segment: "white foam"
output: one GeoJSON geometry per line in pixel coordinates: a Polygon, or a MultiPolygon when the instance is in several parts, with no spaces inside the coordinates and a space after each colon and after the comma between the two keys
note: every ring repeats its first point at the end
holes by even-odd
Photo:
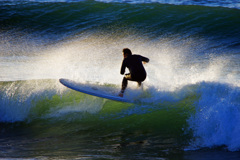
{"type": "Polygon", "coordinates": [[[196,148],[208,147],[210,148],[218,146],[226,146],[228,150],[232,151],[236,151],[240,150],[240,140],[239,136],[240,128],[240,101],[239,103],[240,95],[240,88],[227,85],[220,84],[214,83],[201,83],[200,88],[199,86],[198,92],[200,96],[200,99],[198,103],[196,103],[196,113],[191,116],[188,120],[189,126],[192,129],[194,138],[191,143],[191,147],[196,148]]]}

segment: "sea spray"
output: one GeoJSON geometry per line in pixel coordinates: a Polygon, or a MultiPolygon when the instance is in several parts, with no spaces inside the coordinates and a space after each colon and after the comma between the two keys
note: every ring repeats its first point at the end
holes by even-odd
{"type": "Polygon", "coordinates": [[[240,142],[239,135],[240,127],[239,129],[240,123],[240,101],[239,103],[240,95],[240,87],[234,87],[230,85],[226,84],[214,83],[208,83],[204,82],[199,84],[200,85],[197,91],[200,95],[200,98],[198,102],[196,102],[196,113],[191,115],[191,116],[188,120],[189,125],[193,132],[193,138],[191,146],[195,148],[208,147],[210,148],[218,146],[226,146],[227,149],[231,151],[236,151],[240,150],[240,142]]]}
{"type": "Polygon", "coordinates": [[[0,99],[1,97],[0,114],[1,122],[9,122],[24,121],[28,119],[31,111],[35,106],[37,101],[50,98],[55,94],[58,92],[62,92],[61,85],[58,90],[53,89],[60,84],[54,83],[50,83],[48,82],[53,82],[55,81],[47,80],[30,80],[28,81],[20,81],[4,82],[0,82],[0,99]]]}

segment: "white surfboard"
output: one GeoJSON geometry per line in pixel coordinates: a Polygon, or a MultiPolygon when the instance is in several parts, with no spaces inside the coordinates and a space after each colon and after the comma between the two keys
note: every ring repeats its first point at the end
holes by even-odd
{"type": "Polygon", "coordinates": [[[61,78],[63,79],[59,79],[60,83],[67,87],[76,91],[77,91],[94,96],[95,96],[112,100],[117,101],[123,102],[132,103],[131,100],[129,100],[125,98],[117,96],[112,93],[109,93],[105,91],[100,90],[100,88],[95,85],[96,86],[89,84],[85,84],[74,81],[73,80],[65,79],[61,78]]]}

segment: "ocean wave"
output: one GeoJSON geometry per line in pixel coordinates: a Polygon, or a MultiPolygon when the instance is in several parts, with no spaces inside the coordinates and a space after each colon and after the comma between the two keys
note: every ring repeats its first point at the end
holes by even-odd
{"type": "Polygon", "coordinates": [[[104,130],[117,130],[119,127],[132,129],[140,127],[144,130],[151,130],[156,133],[164,128],[164,130],[178,133],[184,135],[192,135],[191,139],[185,139],[191,142],[186,148],[196,149],[197,148],[227,146],[227,150],[236,151],[240,150],[240,143],[238,140],[240,105],[239,97],[240,89],[231,85],[211,82],[202,82],[192,85],[188,85],[173,91],[161,91],[150,87],[140,94],[136,94],[138,90],[127,91],[132,92],[139,96],[139,101],[134,104],[122,103],[95,97],[71,91],[60,85],[56,84],[57,80],[32,80],[30,81],[1,82],[1,92],[0,96],[1,100],[0,112],[1,122],[6,124],[20,122],[36,124],[36,121],[49,121],[50,124],[60,122],[66,125],[71,125],[73,128],[75,124],[84,122],[94,128],[95,124],[102,125],[107,123],[104,130]],[[129,120],[134,121],[134,126],[129,126],[129,120]],[[164,123],[170,124],[168,128],[164,123]]]}
{"type": "MultiPolygon", "coordinates": [[[[239,1],[235,0],[210,0],[212,1],[206,0],[197,1],[193,0],[155,0],[94,0],[98,2],[111,3],[127,3],[134,4],[153,3],[167,4],[180,5],[196,5],[214,7],[220,7],[235,8],[240,9],[240,5],[239,1]]],[[[22,0],[18,2],[35,2],[50,3],[63,2],[72,3],[76,2],[89,1],[87,0],[26,0],[22,1],[22,0]]],[[[15,1],[16,3],[16,0],[4,0],[3,1],[8,2],[15,1]]]]}
{"type": "Polygon", "coordinates": [[[105,153],[107,147],[113,155],[120,148],[133,151],[129,155],[139,149],[131,149],[137,146],[144,150],[142,153],[149,155],[149,150],[154,155],[162,151],[164,155],[174,155],[176,150],[192,150],[206,148],[225,148],[230,151],[240,151],[240,143],[238,139],[239,127],[239,77],[240,73],[239,52],[239,9],[229,8],[231,4],[237,5],[238,1],[160,1],[142,1],[138,4],[133,1],[66,1],[35,0],[27,1],[0,1],[0,104],[1,144],[2,153],[9,159],[15,152],[18,157],[35,157],[44,152],[48,156],[50,152],[42,150],[42,146],[46,147],[53,143],[51,152],[69,158],[64,151],[60,153],[58,149],[74,150],[76,155],[83,151],[79,146],[83,146],[88,150],[86,155],[105,153]],[[122,61],[122,50],[128,46],[134,53],[144,55],[150,59],[150,63],[145,65],[148,76],[143,85],[144,91],[136,89],[135,83],[129,83],[125,96],[137,99],[135,104],[116,102],[76,92],[68,89],[59,83],[59,78],[75,79],[82,83],[87,81],[103,85],[108,84],[115,89],[117,95],[120,88],[122,77],[119,73],[120,65],[122,61]],[[92,143],[91,147],[84,146],[92,143]],[[52,136],[54,141],[49,142],[52,136]],[[101,146],[96,150],[96,145],[101,146]],[[56,145],[61,143],[60,148],[56,145]]]}
{"type": "MultiPolygon", "coordinates": [[[[212,8],[201,6],[181,6],[160,4],[156,3],[138,4],[133,5],[122,3],[104,3],[89,1],[80,1],[82,2],[70,3],[43,3],[33,2],[24,4],[20,4],[15,6],[7,5],[7,3],[1,2],[1,9],[0,13],[2,17],[0,21],[2,30],[7,31],[11,34],[15,31],[19,32],[23,35],[33,35],[33,38],[40,35],[45,39],[54,40],[62,40],[67,37],[72,36],[79,36],[83,33],[87,33],[91,34],[104,32],[116,35],[123,35],[126,30],[132,30],[139,34],[137,35],[148,37],[152,39],[177,35],[181,35],[183,39],[190,37],[205,37],[213,41],[221,41],[223,47],[233,45],[238,46],[239,34],[239,10],[222,8],[212,8]],[[48,12],[43,12],[44,9],[48,12]]],[[[7,32],[3,32],[1,35],[5,37],[7,32]]]]}

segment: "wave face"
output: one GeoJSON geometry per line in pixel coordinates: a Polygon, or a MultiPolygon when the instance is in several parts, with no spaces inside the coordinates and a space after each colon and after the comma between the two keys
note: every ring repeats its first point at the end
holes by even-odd
{"type": "Polygon", "coordinates": [[[239,135],[240,109],[240,37],[239,2],[234,0],[228,1],[197,1],[151,0],[145,1],[95,0],[54,0],[31,0],[17,1],[5,0],[0,2],[0,143],[0,158],[17,158],[86,159],[197,159],[202,156],[205,160],[210,156],[218,159],[238,159],[240,147],[239,135]],[[118,93],[123,78],[119,73],[122,60],[122,49],[126,47],[130,48],[134,54],[140,54],[149,58],[151,62],[145,65],[148,76],[143,85],[143,90],[139,90],[133,82],[129,84],[125,97],[138,99],[135,104],[122,103],[91,96],[70,90],[59,83],[59,78],[73,79],[83,83],[88,82],[99,84],[118,93]]]}
{"type": "MultiPolygon", "coordinates": [[[[114,157],[117,152],[123,150],[123,153],[116,157],[122,158],[127,154],[133,154],[125,150],[133,147],[134,153],[138,147],[142,149],[138,152],[144,153],[147,158],[153,156],[152,158],[165,157],[165,149],[169,149],[170,156],[178,157],[181,150],[190,151],[194,151],[203,148],[212,148],[217,147],[216,150],[210,150],[208,154],[213,154],[222,150],[221,154],[225,155],[224,150],[234,151],[238,151],[240,146],[240,140],[238,142],[240,105],[239,99],[240,88],[225,84],[209,82],[203,82],[185,86],[174,91],[160,91],[155,88],[149,88],[139,94],[139,90],[132,90],[128,91],[139,96],[139,102],[135,104],[130,104],[119,102],[110,101],[69,90],[60,85],[57,80],[30,80],[26,81],[1,82],[1,94],[0,119],[2,127],[1,132],[1,146],[4,151],[3,157],[9,157],[11,152],[17,153],[15,157],[36,157],[41,150],[47,158],[49,153],[56,154],[58,150],[65,150],[58,154],[66,158],[73,156],[82,158],[90,154],[97,157],[96,149],[103,154],[107,148],[106,155],[114,157]],[[12,143],[20,145],[10,151],[6,145],[7,143],[11,143],[12,138],[20,138],[12,143]],[[33,147],[33,153],[23,152],[19,153],[20,146],[29,151],[29,147],[33,147]],[[70,153],[65,153],[68,147],[77,149],[70,153]],[[53,143],[49,146],[44,148],[40,147],[48,143],[53,143]],[[62,143],[57,146],[57,151],[53,148],[58,143],[62,143]],[[80,155],[75,154],[80,151],[84,152],[80,155]],[[87,146],[87,149],[80,146],[87,146]],[[157,151],[158,155],[154,155],[157,151]]],[[[129,156],[131,158],[139,158],[142,156],[137,154],[129,156]]],[[[232,157],[236,158],[236,154],[232,157]]]]}

